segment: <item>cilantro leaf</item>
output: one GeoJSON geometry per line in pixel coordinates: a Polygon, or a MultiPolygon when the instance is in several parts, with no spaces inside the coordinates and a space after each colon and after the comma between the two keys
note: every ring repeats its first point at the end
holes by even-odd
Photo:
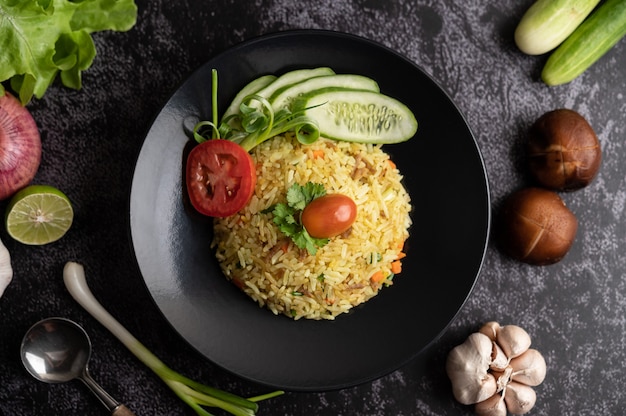
{"type": "Polygon", "coordinates": [[[290,236],[296,234],[301,226],[297,222],[295,217],[296,211],[292,208],[287,205],[283,204],[276,204],[272,212],[274,216],[274,222],[285,235],[290,236]]]}
{"type": "MultiPolygon", "coordinates": [[[[91,33],[104,30],[127,31],[135,25],[137,16],[137,7],[133,0],[84,0],[80,1],[58,0],[26,0],[22,1],[0,0],[0,82],[9,81],[12,88],[19,97],[23,105],[27,104],[34,97],[41,98],[59,74],[63,86],[75,89],[81,89],[81,73],[92,65],[96,52],[91,33]]],[[[4,87],[0,83],[0,94],[4,94],[4,87]]]]}
{"type": "Polygon", "coordinates": [[[294,183],[287,191],[287,201],[290,206],[298,210],[303,210],[312,200],[317,198],[326,194],[325,187],[321,184],[308,182],[303,186],[294,183]]]}
{"type": "Polygon", "coordinates": [[[297,246],[302,249],[306,249],[311,255],[315,255],[319,247],[322,247],[328,243],[330,239],[322,239],[311,237],[308,233],[304,227],[300,226],[300,228],[298,232],[291,236],[292,239],[297,246]]]}
{"type": "Polygon", "coordinates": [[[287,204],[279,203],[272,207],[271,211],[274,216],[273,221],[286,236],[291,238],[295,245],[301,249],[306,249],[311,255],[315,255],[319,247],[322,247],[328,243],[329,239],[314,238],[309,234],[299,220],[301,211],[314,199],[327,194],[322,184],[308,182],[303,186],[296,184],[292,185],[287,191],[287,204]]]}

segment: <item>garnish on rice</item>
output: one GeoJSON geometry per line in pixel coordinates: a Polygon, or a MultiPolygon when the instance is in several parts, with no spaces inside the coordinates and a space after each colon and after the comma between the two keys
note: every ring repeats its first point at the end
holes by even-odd
{"type": "MultiPolygon", "coordinates": [[[[196,150],[191,153],[194,159],[188,164],[187,181],[190,197],[193,206],[202,214],[215,217],[223,217],[235,214],[246,204],[252,193],[249,187],[239,188],[240,181],[255,183],[255,171],[248,169],[249,161],[244,155],[263,142],[288,132],[304,145],[314,144],[321,136],[332,140],[377,144],[391,144],[408,140],[414,136],[417,130],[417,121],[409,108],[394,98],[381,94],[377,82],[365,76],[349,74],[336,74],[331,68],[321,68],[293,70],[280,76],[264,75],[245,85],[235,97],[220,120],[218,113],[217,98],[218,82],[216,69],[212,70],[211,120],[200,120],[193,129],[193,137],[199,144],[220,139],[237,144],[241,149],[230,146],[227,159],[213,149],[222,146],[204,145],[202,150],[196,150]],[[244,173],[234,173],[239,165],[245,166],[244,173]],[[220,209],[225,203],[228,209],[220,209]],[[231,195],[236,195],[235,204],[231,195]]],[[[318,208],[333,205],[341,205],[344,211],[352,209],[345,199],[333,197],[326,202],[313,205],[318,208]]],[[[309,239],[301,237],[304,233],[297,231],[299,244],[312,249],[309,239]]],[[[318,215],[308,217],[317,224],[318,215]]],[[[334,221],[334,228],[344,221],[334,221]]],[[[320,234],[328,234],[324,228],[320,234]]]]}
{"type": "Polygon", "coordinates": [[[338,194],[327,194],[323,184],[308,182],[303,186],[294,183],[287,191],[287,203],[278,203],[263,212],[271,212],[274,216],[273,221],[286,236],[291,238],[294,243],[301,249],[306,249],[311,255],[315,255],[318,248],[327,244],[331,238],[341,234],[350,228],[356,217],[356,205],[352,199],[344,195],[338,194]]]}

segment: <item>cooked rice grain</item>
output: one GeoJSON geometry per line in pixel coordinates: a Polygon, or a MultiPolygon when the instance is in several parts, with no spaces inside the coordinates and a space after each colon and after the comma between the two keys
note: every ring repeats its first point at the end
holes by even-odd
{"type": "Polygon", "coordinates": [[[301,145],[292,137],[278,136],[256,147],[251,153],[256,163],[258,179],[255,192],[249,204],[239,213],[227,218],[215,218],[213,246],[224,274],[260,305],[266,307],[276,314],[283,314],[293,318],[332,319],[375,296],[381,288],[392,284],[391,264],[401,252],[411,224],[409,213],[411,208],[409,195],[401,184],[402,177],[379,145],[332,141],[321,138],[312,145],[301,145]],[[357,217],[350,231],[332,239],[313,256],[300,249],[284,236],[272,221],[272,214],[261,212],[277,203],[286,202],[286,191],[294,182],[303,185],[308,182],[322,183],[328,194],[339,193],[351,197],[357,205],[357,217]],[[382,283],[373,282],[370,278],[380,271],[387,277],[382,283]]]}

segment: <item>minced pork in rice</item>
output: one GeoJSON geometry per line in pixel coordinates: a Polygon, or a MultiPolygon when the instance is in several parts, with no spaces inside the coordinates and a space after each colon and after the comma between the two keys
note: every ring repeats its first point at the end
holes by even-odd
{"type": "Polygon", "coordinates": [[[249,204],[238,213],[227,218],[215,218],[213,248],[224,274],[254,300],[276,314],[283,314],[293,318],[332,319],[375,296],[381,288],[392,284],[391,263],[403,256],[402,250],[411,223],[409,195],[401,184],[402,177],[380,145],[333,141],[321,138],[311,145],[302,145],[292,137],[278,136],[255,147],[251,153],[256,165],[258,179],[254,194],[249,204]],[[264,210],[278,203],[285,203],[287,190],[293,183],[304,185],[308,182],[324,184],[327,194],[337,193],[349,196],[357,204],[357,217],[350,230],[334,238],[314,255],[300,249],[273,224],[273,214],[264,210]]]}

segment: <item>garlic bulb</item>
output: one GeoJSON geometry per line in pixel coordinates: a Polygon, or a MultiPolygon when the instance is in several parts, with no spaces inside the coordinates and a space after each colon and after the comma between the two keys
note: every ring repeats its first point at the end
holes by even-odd
{"type": "Polygon", "coordinates": [[[11,260],[10,255],[8,250],[0,239],[0,297],[2,296],[6,288],[11,281],[13,276],[13,272],[11,264],[11,260]]]}
{"type": "Polygon", "coordinates": [[[457,346],[449,353],[446,364],[446,371],[452,383],[454,397],[462,404],[475,404],[476,414],[483,416],[506,416],[507,412],[520,415],[528,412],[536,403],[536,394],[532,387],[539,385],[544,380],[546,373],[546,362],[538,351],[530,348],[531,340],[527,332],[518,326],[512,325],[501,326],[496,322],[488,322],[477,332],[470,335],[464,343],[457,346]]]}
{"type": "Polygon", "coordinates": [[[497,389],[496,379],[493,375],[488,373],[492,350],[492,343],[487,336],[479,333],[475,333],[470,335],[464,343],[458,346],[450,352],[446,365],[446,371],[449,377],[456,382],[453,383],[453,394],[458,401],[464,404],[471,404],[485,400],[495,394],[497,389]]]}

